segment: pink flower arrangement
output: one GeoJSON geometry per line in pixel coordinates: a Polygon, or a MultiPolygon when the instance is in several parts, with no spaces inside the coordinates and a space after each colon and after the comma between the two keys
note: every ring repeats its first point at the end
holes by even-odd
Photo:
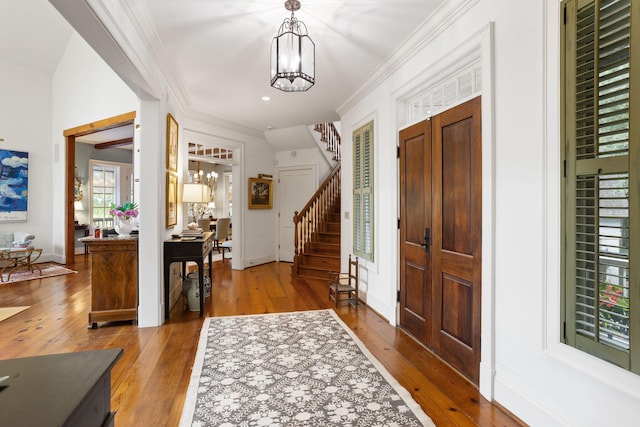
{"type": "Polygon", "coordinates": [[[133,202],[124,202],[121,206],[117,206],[113,203],[110,207],[110,213],[113,217],[118,218],[127,219],[132,218],[136,218],[139,213],[137,204],[133,202]]]}

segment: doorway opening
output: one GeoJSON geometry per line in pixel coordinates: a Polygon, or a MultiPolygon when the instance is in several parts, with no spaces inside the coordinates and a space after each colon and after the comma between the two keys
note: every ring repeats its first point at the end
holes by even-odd
{"type": "Polygon", "coordinates": [[[89,165],[90,176],[89,181],[89,223],[91,227],[103,229],[114,227],[113,218],[110,213],[111,205],[115,205],[119,206],[128,201],[133,202],[134,198],[133,173],[133,165],[129,163],[120,163],[90,160],[89,165]]]}
{"type": "Polygon", "coordinates": [[[75,214],[74,203],[77,198],[78,189],[77,185],[78,179],[76,175],[76,142],[84,137],[102,135],[102,140],[95,140],[96,148],[122,147],[133,143],[133,128],[137,112],[133,111],[69,129],[64,131],[66,153],[65,160],[66,175],[65,180],[65,264],[75,263],[75,214]]]}

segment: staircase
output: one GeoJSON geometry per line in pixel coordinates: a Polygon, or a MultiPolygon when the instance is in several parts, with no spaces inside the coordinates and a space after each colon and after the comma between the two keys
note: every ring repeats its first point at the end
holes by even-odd
{"type": "Polygon", "coordinates": [[[329,271],[340,271],[340,239],[341,235],[340,182],[340,137],[332,123],[316,125],[316,130],[322,133],[322,140],[327,143],[327,150],[333,152],[333,159],[339,162],[302,210],[294,214],[295,236],[294,246],[295,250],[292,274],[300,277],[327,280],[329,271]]]}
{"type": "Polygon", "coordinates": [[[326,150],[331,153],[332,153],[332,159],[339,162],[341,159],[341,138],[339,133],[333,122],[328,123],[319,123],[314,126],[314,130],[320,133],[320,140],[326,144],[326,150]]]}
{"type": "Polygon", "coordinates": [[[336,201],[328,206],[326,212],[318,222],[315,230],[309,233],[309,237],[306,242],[300,246],[300,252],[296,251],[293,270],[295,275],[306,278],[327,279],[329,271],[340,271],[340,238],[341,234],[340,213],[340,198],[338,192],[336,201]]]}

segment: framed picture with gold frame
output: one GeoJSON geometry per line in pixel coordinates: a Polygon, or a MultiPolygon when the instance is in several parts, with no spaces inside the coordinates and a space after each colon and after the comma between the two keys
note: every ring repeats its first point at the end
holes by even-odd
{"type": "Polygon", "coordinates": [[[177,225],[177,192],[178,184],[177,177],[174,173],[166,172],[166,228],[171,228],[177,225]]]}
{"type": "Polygon", "coordinates": [[[172,172],[177,173],[178,167],[178,124],[172,115],[169,112],[167,115],[167,129],[166,166],[168,170],[172,172]]]}
{"type": "Polygon", "coordinates": [[[248,178],[248,196],[249,200],[248,207],[250,209],[271,209],[273,202],[273,180],[260,178],[248,178]]]}

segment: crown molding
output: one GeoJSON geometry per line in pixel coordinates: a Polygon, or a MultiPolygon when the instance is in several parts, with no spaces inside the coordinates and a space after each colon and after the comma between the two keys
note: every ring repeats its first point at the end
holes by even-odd
{"type": "Polygon", "coordinates": [[[377,67],[365,80],[361,86],[342,102],[336,110],[340,116],[353,107],[410,60],[421,50],[432,42],[470,9],[481,0],[451,0],[443,3],[417,28],[377,67]]]}
{"type": "MultiPolygon", "coordinates": [[[[123,7],[122,2],[107,2],[103,0],[86,0],[87,5],[102,25],[110,37],[139,75],[139,79],[145,82],[152,97],[160,98],[163,91],[163,78],[158,68],[145,54],[148,50],[145,41],[135,29],[136,25],[129,19],[129,14],[123,7]]],[[[108,64],[118,72],[121,64],[108,64]]]]}
{"type": "Polygon", "coordinates": [[[182,77],[174,62],[167,55],[163,44],[152,22],[150,13],[145,0],[129,0],[125,2],[114,2],[106,0],[87,0],[95,15],[101,22],[123,53],[140,75],[140,78],[152,87],[152,95],[161,100],[168,93],[176,100],[177,106],[188,118],[254,137],[264,139],[264,132],[259,130],[222,119],[193,109],[182,77]]]}
{"type": "Polygon", "coordinates": [[[144,0],[129,0],[125,2],[117,2],[105,0],[87,0],[87,3],[117,45],[140,75],[141,79],[147,83],[152,89],[152,95],[160,100],[169,87],[182,110],[186,110],[190,104],[183,80],[173,61],[169,60],[162,42],[152,22],[149,10],[144,0]]]}
{"type": "Polygon", "coordinates": [[[228,121],[206,113],[189,108],[183,111],[186,117],[193,120],[219,127],[229,131],[238,132],[243,134],[265,140],[265,131],[245,126],[234,122],[228,121]]]}
{"type": "Polygon", "coordinates": [[[138,35],[144,40],[147,51],[151,53],[153,63],[156,64],[163,76],[167,86],[171,87],[171,91],[181,108],[186,111],[191,105],[191,101],[182,75],[179,70],[166,52],[165,48],[153,23],[149,9],[145,0],[129,0],[123,3],[124,11],[134,26],[138,35]]]}

